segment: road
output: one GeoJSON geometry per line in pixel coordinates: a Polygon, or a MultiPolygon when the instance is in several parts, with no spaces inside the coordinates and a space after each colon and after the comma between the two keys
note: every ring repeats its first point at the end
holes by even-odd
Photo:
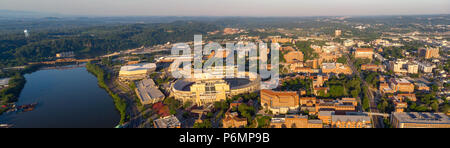
{"type": "MultiPolygon", "coordinates": [[[[106,81],[107,86],[111,89],[111,91],[117,94],[120,98],[125,99],[125,100],[127,104],[127,113],[130,117],[130,121],[128,121],[128,123],[126,127],[131,128],[138,128],[144,120],[143,121],[142,115],[139,110],[137,105],[135,103],[135,99],[134,90],[130,90],[129,86],[118,81],[118,79],[116,76],[112,76],[112,78],[106,81]],[[123,88],[127,89],[125,92],[123,88]]],[[[113,70],[107,68],[106,71],[111,74],[113,70]]]]}
{"type": "MultiPolygon", "coordinates": [[[[370,101],[369,105],[370,111],[370,112],[379,113],[376,102],[376,100],[370,87],[361,74],[357,69],[353,63],[355,63],[355,61],[350,58],[348,54],[345,54],[347,58],[347,63],[351,68],[353,72],[354,76],[355,74],[360,77],[363,84],[363,86],[367,87],[368,88],[367,92],[363,92],[367,94],[370,101]]],[[[382,118],[379,117],[381,116],[371,116],[374,128],[383,128],[383,122],[379,122],[382,121],[382,118]]],[[[360,102],[360,109],[362,112],[362,102],[360,102]]]]}

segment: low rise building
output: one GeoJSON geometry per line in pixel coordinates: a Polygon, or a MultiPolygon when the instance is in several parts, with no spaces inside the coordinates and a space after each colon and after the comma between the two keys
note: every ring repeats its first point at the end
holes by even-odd
{"type": "Polygon", "coordinates": [[[352,71],[350,67],[345,65],[341,63],[322,63],[322,68],[321,66],[322,73],[331,74],[329,73],[340,74],[345,74],[347,75],[352,74],[352,71]]]}
{"type": "Polygon", "coordinates": [[[335,113],[340,114],[344,114],[347,112],[352,112],[356,111],[356,108],[358,104],[355,98],[343,98],[338,100],[322,99],[317,99],[314,97],[303,97],[301,98],[300,99],[300,106],[302,111],[307,111],[311,114],[316,114],[322,111],[332,111],[335,113]]]}
{"type": "Polygon", "coordinates": [[[319,96],[323,96],[327,94],[328,94],[328,92],[329,88],[327,87],[314,87],[313,90],[314,95],[319,96]]]}
{"type": "Polygon", "coordinates": [[[415,102],[417,101],[416,95],[413,93],[399,93],[396,95],[397,99],[398,99],[403,102],[407,102],[405,101],[407,100],[415,102]]]}
{"type": "Polygon", "coordinates": [[[364,64],[362,65],[361,66],[361,70],[373,71],[376,72],[380,70],[381,70],[381,66],[372,64],[364,64]]]}
{"type": "Polygon", "coordinates": [[[436,113],[414,112],[393,112],[391,116],[391,125],[395,128],[450,128],[450,120],[448,116],[442,113],[436,113]]]}
{"type": "Polygon", "coordinates": [[[4,79],[0,79],[0,89],[1,89],[5,88],[9,86],[9,80],[12,78],[2,78],[4,79]]]}
{"type": "Polygon", "coordinates": [[[321,121],[322,119],[323,124],[329,125],[331,124],[331,120],[332,116],[336,113],[333,111],[319,111],[318,113],[318,117],[321,121]]]}
{"type": "Polygon", "coordinates": [[[323,128],[323,124],[321,120],[308,120],[308,116],[296,115],[284,115],[286,116],[279,117],[275,117],[271,119],[270,127],[273,128],[323,128]]]}
{"type": "Polygon", "coordinates": [[[271,38],[270,36],[272,43],[292,43],[294,40],[291,38],[283,38],[280,36],[272,36],[271,38]]]}
{"type": "Polygon", "coordinates": [[[383,91],[384,89],[389,88],[390,90],[389,84],[385,82],[380,82],[379,87],[379,91],[383,91]]]}
{"type": "Polygon", "coordinates": [[[154,127],[157,128],[181,128],[181,124],[179,120],[176,116],[172,115],[170,116],[162,117],[158,119],[154,120],[154,127]]]}
{"type": "Polygon", "coordinates": [[[303,62],[303,56],[304,56],[302,52],[298,51],[292,51],[284,55],[284,59],[286,60],[286,63],[291,64],[293,64],[299,62],[303,62]]]}
{"type": "Polygon", "coordinates": [[[349,39],[348,39],[344,41],[343,44],[344,46],[349,47],[354,46],[356,44],[353,40],[349,39]]]}
{"type": "Polygon", "coordinates": [[[331,118],[331,128],[372,128],[372,125],[370,117],[365,115],[332,115],[331,118]]]}
{"type": "Polygon", "coordinates": [[[261,106],[266,109],[270,110],[274,114],[280,114],[295,113],[299,112],[299,95],[295,92],[280,92],[269,90],[262,90],[260,91],[261,101],[261,106]]]}
{"type": "Polygon", "coordinates": [[[422,91],[430,91],[430,87],[423,83],[415,83],[417,90],[422,91]]]}
{"type": "Polygon", "coordinates": [[[152,79],[146,79],[136,82],[136,87],[135,91],[142,104],[151,104],[162,101],[165,97],[165,95],[161,92],[152,79]]]}
{"type": "Polygon", "coordinates": [[[56,58],[65,58],[74,57],[75,55],[73,51],[67,51],[69,52],[64,52],[58,53],[56,54],[56,58]]]}
{"type": "Polygon", "coordinates": [[[408,107],[407,102],[399,101],[394,101],[394,104],[395,112],[404,112],[404,111],[407,107],[407,105],[408,107]]]}
{"type": "Polygon", "coordinates": [[[356,112],[357,102],[355,98],[343,98],[339,100],[330,100],[322,99],[324,100],[319,100],[315,106],[315,113],[322,111],[333,111],[337,114],[344,114],[348,112],[356,112]]]}
{"type": "Polygon", "coordinates": [[[357,48],[354,54],[355,56],[355,58],[362,58],[369,59],[373,59],[374,50],[371,48],[357,48]]]}
{"type": "Polygon", "coordinates": [[[126,80],[130,81],[143,79],[147,77],[149,73],[155,70],[156,70],[156,64],[154,63],[143,63],[139,64],[136,64],[132,65],[122,66],[119,73],[119,79],[122,80],[126,80]]]}
{"type": "Polygon", "coordinates": [[[412,83],[405,79],[393,78],[391,79],[390,80],[390,88],[394,90],[394,91],[401,92],[406,92],[410,93],[414,92],[414,85],[412,83]]]}
{"type": "Polygon", "coordinates": [[[310,74],[315,73],[319,73],[319,69],[313,69],[309,67],[294,67],[296,68],[292,69],[291,68],[292,72],[297,73],[305,73],[310,74]]]}
{"type": "Polygon", "coordinates": [[[238,117],[238,113],[237,112],[229,113],[231,112],[226,112],[225,117],[226,118],[222,119],[223,128],[242,128],[246,126],[247,124],[247,120],[246,118],[242,118],[238,117]]]}

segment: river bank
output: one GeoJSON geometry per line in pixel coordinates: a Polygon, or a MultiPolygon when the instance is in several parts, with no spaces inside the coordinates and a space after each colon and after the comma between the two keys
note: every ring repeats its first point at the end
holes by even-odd
{"type": "Polygon", "coordinates": [[[92,74],[97,77],[99,87],[100,87],[106,90],[111,97],[113,98],[116,109],[119,111],[121,119],[120,118],[120,123],[121,125],[125,123],[126,119],[126,111],[127,105],[126,101],[121,98],[116,94],[106,85],[105,80],[109,78],[110,78],[110,76],[105,74],[105,72],[99,65],[91,63],[87,63],[86,65],[86,69],[92,74]],[[105,77],[106,75],[106,79],[105,77]]]}
{"type": "Polygon", "coordinates": [[[111,128],[116,126],[120,120],[120,115],[115,106],[113,99],[104,89],[99,87],[96,77],[87,71],[84,66],[73,65],[51,68],[43,68],[30,74],[23,75],[27,81],[23,89],[17,102],[14,103],[17,107],[30,104],[37,103],[34,110],[26,112],[7,112],[0,116],[0,124],[10,124],[17,128],[111,128]]]}

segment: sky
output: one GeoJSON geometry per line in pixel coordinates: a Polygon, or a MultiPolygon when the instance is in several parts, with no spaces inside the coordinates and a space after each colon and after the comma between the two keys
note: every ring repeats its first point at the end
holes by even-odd
{"type": "Polygon", "coordinates": [[[72,15],[95,16],[339,16],[378,15],[403,15],[426,14],[450,14],[450,0],[0,0],[0,9],[8,10],[31,11],[72,15]]]}

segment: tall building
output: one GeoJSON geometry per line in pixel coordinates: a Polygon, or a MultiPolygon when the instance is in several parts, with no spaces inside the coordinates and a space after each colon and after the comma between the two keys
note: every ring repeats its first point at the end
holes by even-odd
{"type": "Polygon", "coordinates": [[[450,128],[450,120],[448,116],[442,113],[436,113],[414,112],[393,112],[391,116],[391,125],[395,128],[450,128]]]}
{"type": "Polygon", "coordinates": [[[411,62],[409,62],[407,66],[408,73],[413,74],[417,74],[419,70],[419,65],[411,62]]]}
{"type": "Polygon", "coordinates": [[[402,66],[407,64],[407,61],[405,60],[399,59],[395,61],[390,61],[389,66],[391,70],[395,73],[406,73],[408,72],[407,69],[402,68],[405,66],[402,66]]]}
{"type": "Polygon", "coordinates": [[[435,48],[427,47],[426,48],[422,48],[418,49],[418,52],[420,56],[426,58],[424,59],[438,58],[439,56],[439,48],[435,48]]]}
{"type": "Polygon", "coordinates": [[[342,34],[342,30],[335,30],[335,37],[340,37],[342,34]]]}
{"type": "Polygon", "coordinates": [[[299,110],[299,95],[295,92],[278,92],[270,90],[262,90],[260,91],[261,97],[261,106],[266,109],[270,110],[274,114],[278,114],[297,113],[299,110]]]}
{"type": "Polygon", "coordinates": [[[419,70],[419,64],[416,63],[418,62],[410,62],[406,60],[400,59],[395,60],[397,61],[390,61],[389,66],[391,70],[395,73],[404,73],[417,74],[419,70]]]}
{"type": "Polygon", "coordinates": [[[419,69],[421,72],[428,73],[432,73],[434,68],[436,68],[436,65],[435,65],[428,63],[418,63],[419,67],[419,69]]]}

